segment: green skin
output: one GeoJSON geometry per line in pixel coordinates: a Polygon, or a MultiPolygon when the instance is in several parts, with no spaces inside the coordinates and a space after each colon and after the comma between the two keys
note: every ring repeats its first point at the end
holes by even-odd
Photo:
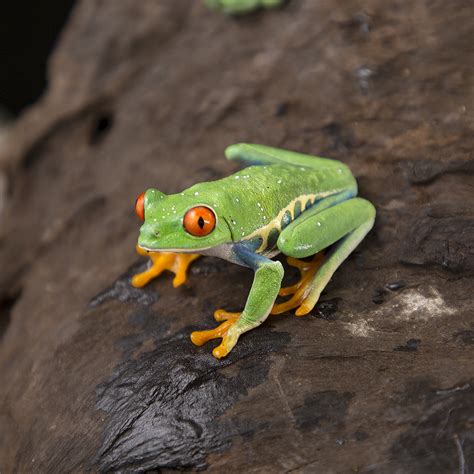
{"type": "Polygon", "coordinates": [[[236,15],[245,14],[259,8],[272,8],[280,5],[286,0],[204,0],[204,3],[209,7],[213,9],[220,10],[229,15],[236,15]]]}
{"type": "Polygon", "coordinates": [[[239,319],[232,325],[222,340],[229,351],[235,346],[240,335],[262,323],[268,316],[278,295],[284,272],[281,262],[270,260],[278,253],[297,258],[305,258],[335,244],[316,273],[306,294],[306,304],[314,307],[322,291],[336,270],[373,227],[376,208],[368,201],[357,197],[357,183],[349,168],[342,162],[259,145],[237,144],[228,147],[225,153],[229,160],[242,160],[252,165],[226,178],[212,182],[199,183],[180,193],[167,196],[155,189],[146,190],[144,203],[145,221],[140,230],[138,245],[146,250],[191,253],[216,256],[253,269],[255,273],[252,287],[245,307],[239,319]],[[183,217],[190,208],[205,205],[214,211],[217,221],[214,230],[206,236],[197,237],[190,234],[183,228],[183,217]]]}

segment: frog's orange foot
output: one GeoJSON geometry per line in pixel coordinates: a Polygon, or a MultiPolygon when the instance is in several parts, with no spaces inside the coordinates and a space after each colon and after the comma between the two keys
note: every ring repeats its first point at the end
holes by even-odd
{"type": "Polygon", "coordinates": [[[240,317],[241,313],[242,312],[229,312],[223,309],[217,309],[214,313],[214,317],[217,322],[228,321],[228,320],[235,321],[240,317]]]}
{"type": "Polygon", "coordinates": [[[187,271],[190,264],[201,255],[195,254],[182,254],[170,252],[148,252],[137,246],[136,249],[139,254],[143,256],[149,256],[151,260],[152,264],[147,270],[132,277],[132,285],[135,287],[144,287],[148,282],[157,277],[164,271],[167,270],[172,272],[176,275],[173,280],[173,287],[177,287],[186,282],[187,276],[187,271]]]}
{"type": "Polygon", "coordinates": [[[235,323],[239,318],[241,313],[239,312],[228,312],[219,308],[214,314],[214,318],[219,322],[223,322],[218,326],[212,330],[195,331],[191,333],[191,341],[197,346],[201,346],[213,339],[222,338],[222,343],[213,350],[213,356],[219,359],[226,356],[234,346],[237,341],[238,335],[231,333],[235,323]]]}
{"type": "Polygon", "coordinates": [[[315,255],[311,261],[304,261],[289,257],[287,259],[288,264],[299,269],[301,273],[301,278],[297,283],[289,287],[281,288],[278,296],[285,296],[292,295],[290,299],[282,303],[274,304],[271,313],[272,315],[280,314],[293,309],[298,308],[295,312],[296,317],[305,315],[311,311],[314,305],[310,306],[305,304],[307,296],[311,288],[311,284],[317,271],[321,265],[324,258],[324,252],[320,252],[315,255]]]}

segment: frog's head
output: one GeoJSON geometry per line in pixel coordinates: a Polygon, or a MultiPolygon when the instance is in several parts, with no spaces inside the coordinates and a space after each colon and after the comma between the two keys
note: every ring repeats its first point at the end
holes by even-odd
{"type": "Polygon", "coordinates": [[[137,198],[135,206],[136,213],[144,222],[140,230],[138,245],[145,250],[156,251],[195,252],[213,247],[223,243],[231,241],[231,232],[224,218],[217,213],[215,209],[204,200],[197,202],[194,196],[181,194],[168,196],[155,189],[149,189],[137,198]]]}

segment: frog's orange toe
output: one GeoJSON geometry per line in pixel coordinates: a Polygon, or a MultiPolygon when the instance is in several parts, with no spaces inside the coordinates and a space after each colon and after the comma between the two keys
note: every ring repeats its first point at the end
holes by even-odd
{"type": "Polygon", "coordinates": [[[195,345],[200,346],[206,343],[210,340],[224,337],[233,322],[230,320],[224,322],[215,328],[210,330],[197,331],[191,332],[191,340],[195,345]]]}
{"type": "Polygon", "coordinates": [[[172,282],[173,287],[176,288],[177,288],[182,285],[187,281],[187,277],[186,274],[177,274],[174,278],[172,282]]]}
{"type": "Polygon", "coordinates": [[[191,333],[190,337],[193,344],[197,346],[201,346],[203,345],[211,339],[204,334],[202,334],[208,331],[195,331],[191,333]]]}
{"type": "Polygon", "coordinates": [[[132,286],[137,287],[135,288],[140,288],[144,286],[151,280],[144,275],[147,272],[144,272],[133,276],[131,282],[132,286]]]}
{"type": "Polygon", "coordinates": [[[219,322],[231,320],[231,321],[235,321],[240,317],[241,313],[242,312],[229,312],[223,309],[218,309],[214,312],[214,316],[215,320],[219,322]]]}
{"type": "Polygon", "coordinates": [[[227,356],[230,351],[226,348],[224,344],[220,344],[220,345],[213,349],[212,353],[215,358],[220,359],[227,356]]]}
{"type": "Polygon", "coordinates": [[[301,273],[301,278],[297,283],[289,287],[281,288],[279,292],[279,296],[285,296],[292,295],[290,299],[282,303],[275,303],[272,309],[271,314],[275,315],[283,313],[291,310],[297,308],[295,312],[295,316],[302,316],[307,314],[312,310],[312,306],[305,305],[305,299],[310,289],[311,284],[317,271],[321,265],[324,257],[324,252],[320,252],[315,255],[311,261],[304,261],[289,257],[287,259],[288,264],[299,269],[301,273]]]}
{"type": "Polygon", "coordinates": [[[296,316],[303,316],[308,314],[313,308],[305,305],[303,302],[296,310],[295,313],[296,316]]]}

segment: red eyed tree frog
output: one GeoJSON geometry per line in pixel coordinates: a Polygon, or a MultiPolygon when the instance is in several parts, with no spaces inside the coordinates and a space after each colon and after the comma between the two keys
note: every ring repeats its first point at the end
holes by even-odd
{"type": "Polygon", "coordinates": [[[306,315],[312,310],[335,271],[363,239],[373,226],[375,217],[375,207],[368,201],[357,196],[357,183],[348,166],[338,161],[255,144],[235,144],[225,150],[228,160],[245,160],[250,166],[228,177],[216,181],[199,183],[178,194],[166,195],[156,189],[149,189],[137,198],[135,211],[144,222],[141,227],[137,248],[138,253],[151,258],[152,264],[148,270],[133,277],[132,284],[140,288],[167,269],[174,272],[173,286],[177,287],[185,282],[188,265],[201,255],[216,256],[254,270],[254,279],[245,307],[241,313],[230,313],[221,309],[214,312],[215,319],[222,324],[212,330],[196,331],[191,334],[191,341],[199,346],[212,339],[222,338],[222,343],[212,351],[216,358],[225,357],[233,348],[242,334],[260,325],[271,314],[277,314],[296,308],[296,316],[306,315]],[[281,252],[288,257],[288,263],[299,268],[301,272],[301,281],[290,287],[280,289],[284,271],[282,263],[270,259],[281,252]],[[277,295],[284,296],[292,295],[288,301],[275,305],[277,295]],[[324,256],[322,251],[330,246],[330,251],[324,256]],[[313,256],[312,261],[298,260],[313,256]]]}
{"type": "Polygon", "coordinates": [[[272,8],[281,5],[285,0],[204,0],[204,3],[209,7],[213,9],[220,10],[229,15],[239,15],[247,13],[259,8],[272,8]]]}

